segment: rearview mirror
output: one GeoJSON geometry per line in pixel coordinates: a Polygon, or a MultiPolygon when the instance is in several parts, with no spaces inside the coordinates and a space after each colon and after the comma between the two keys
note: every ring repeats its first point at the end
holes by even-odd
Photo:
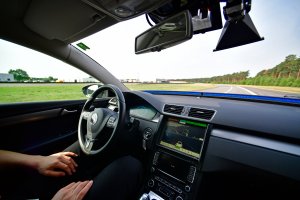
{"type": "Polygon", "coordinates": [[[160,51],[188,40],[192,38],[193,34],[191,16],[188,10],[186,10],[175,15],[167,19],[152,27],[143,33],[137,36],[135,40],[135,53],[138,54],[149,52],[160,51]]]}

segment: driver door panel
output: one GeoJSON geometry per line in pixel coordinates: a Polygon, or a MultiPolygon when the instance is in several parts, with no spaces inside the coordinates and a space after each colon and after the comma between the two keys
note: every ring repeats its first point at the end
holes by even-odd
{"type": "Polygon", "coordinates": [[[83,100],[76,100],[74,101],[41,102],[35,103],[23,103],[4,105],[0,105],[0,149],[10,150],[20,152],[34,154],[50,154],[56,152],[61,151],[77,140],[77,132],[78,122],[82,107],[85,101],[83,100]]]}

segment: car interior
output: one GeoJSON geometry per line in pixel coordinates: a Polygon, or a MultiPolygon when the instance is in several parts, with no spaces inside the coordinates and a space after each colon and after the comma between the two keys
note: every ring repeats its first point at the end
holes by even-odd
{"type": "MultiPolygon", "coordinates": [[[[162,50],[181,43],[191,38],[193,34],[200,34],[223,28],[220,1],[216,0],[54,0],[10,0],[1,2],[0,11],[0,38],[43,53],[69,64],[93,76],[105,85],[97,85],[96,90],[87,85],[83,90],[88,99],[4,104],[0,104],[0,149],[8,150],[32,154],[48,155],[57,152],[78,141],[84,153],[90,156],[96,154],[102,157],[103,162],[93,164],[103,167],[113,160],[123,155],[132,155],[143,163],[144,171],[143,184],[138,188],[137,199],[145,200],[164,199],[176,200],[209,199],[255,199],[270,198],[299,199],[300,183],[300,99],[274,98],[243,98],[239,95],[216,95],[199,92],[136,91],[129,89],[100,64],[71,44],[81,39],[108,28],[113,25],[143,15],[152,20],[152,27],[137,37],[135,43],[135,54],[162,50]],[[199,25],[199,29],[192,28],[191,19],[201,10],[204,16],[211,12],[211,25],[207,27],[199,25]],[[155,30],[167,37],[161,41],[154,41],[155,36],[150,30],[155,30]],[[179,35],[167,35],[170,30],[179,35]]],[[[226,16],[228,20],[225,25],[220,39],[214,51],[218,51],[263,40],[250,18],[251,0],[224,0],[226,16]],[[237,41],[230,41],[231,34],[241,35],[237,41]],[[230,21],[240,19],[240,15],[244,15],[243,19],[231,23],[230,21]],[[241,32],[232,31],[241,28],[241,32]]],[[[126,34],[121,36],[126,40],[126,34]]]]}

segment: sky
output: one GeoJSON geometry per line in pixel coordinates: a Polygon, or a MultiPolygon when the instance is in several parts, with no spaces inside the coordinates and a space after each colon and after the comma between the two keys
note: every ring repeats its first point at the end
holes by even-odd
{"type": "MultiPolygon", "coordinates": [[[[218,30],[196,35],[190,40],[177,46],[158,52],[136,55],[134,52],[134,45],[135,37],[149,28],[144,15],[140,17],[127,21],[119,23],[102,31],[75,43],[82,42],[92,49],[84,51],[97,61],[119,79],[124,79],[128,78],[146,81],[154,80],[157,78],[174,79],[183,78],[195,78],[217,76],[242,71],[250,70],[250,76],[255,76],[260,70],[271,68],[282,62],[287,55],[292,54],[300,55],[300,0],[294,0],[286,1],[278,0],[257,0],[252,2],[252,8],[249,14],[259,33],[265,40],[247,45],[221,51],[213,52],[217,44],[222,30],[218,30]]],[[[30,50],[24,53],[24,48],[19,48],[0,39],[0,73],[7,73],[9,69],[23,68],[32,77],[45,77],[52,76],[64,80],[71,80],[88,77],[88,75],[60,61],[30,50]],[[43,61],[47,58],[47,62],[43,61]]],[[[226,22],[223,17],[223,24],[226,22]]]]}

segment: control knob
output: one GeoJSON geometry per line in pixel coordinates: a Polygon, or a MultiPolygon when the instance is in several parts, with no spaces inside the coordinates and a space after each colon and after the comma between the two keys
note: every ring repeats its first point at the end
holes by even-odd
{"type": "Polygon", "coordinates": [[[185,191],[188,192],[190,192],[190,186],[188,185],[185,186],[185,191]]]}
{"type": "Polygon", "coordinates": [[[155,186],[154,185],[154,180],[152,179],[151,178],[148,182],[148,186],[151,187],[155,186]]]}

